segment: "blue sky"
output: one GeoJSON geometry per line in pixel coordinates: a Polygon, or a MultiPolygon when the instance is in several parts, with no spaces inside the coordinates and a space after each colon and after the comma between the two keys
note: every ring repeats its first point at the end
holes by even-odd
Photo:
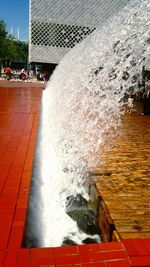
{"type": "Polygon", "coordinates": [[[6,23],[8,32],[11,33],[16,37],[18,37],[18,31],[19,33],[19,38],[22,40],[28,40],[29,22],[29,0],[0,0],[0,20],[2,20],[6,23]],[[19,32],[18,30],[19,27],[19,32]]]}

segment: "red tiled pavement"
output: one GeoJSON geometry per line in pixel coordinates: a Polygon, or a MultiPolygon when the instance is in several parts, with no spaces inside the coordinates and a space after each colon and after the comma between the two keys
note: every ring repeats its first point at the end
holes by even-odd
{"type": "Polygon", "coordinates": [[[23,249],[21,248],[27,210],[28,195],[29,191],[32,168],[32,164],[38,121],[42,92],[42,88],[33,86],[7,87],[4,88],[0,83],[0,267],[32,267],[36,266],[63,267],[109,267],[150,266],[150,239],[123,240],[119,242],[99,244],[94,244],[56,248],[23,249]]]}

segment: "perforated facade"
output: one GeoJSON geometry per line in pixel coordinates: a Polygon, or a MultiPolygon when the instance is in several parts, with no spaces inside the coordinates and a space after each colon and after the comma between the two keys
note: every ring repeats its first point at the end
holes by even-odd
{"type": "Polygon", "coordinates": [[[30,26],[29,49],[29,62],[49,63],[53,63],[57,64],[66,53],[75,45],[84,39],[88,35],[92,32],[108,18],[112,14],[116,12],[130,0],[30,0],[30,26]]]}

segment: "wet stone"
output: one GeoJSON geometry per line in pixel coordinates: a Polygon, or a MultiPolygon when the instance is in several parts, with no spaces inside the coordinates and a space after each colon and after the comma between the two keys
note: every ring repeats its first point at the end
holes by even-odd
{"type": "Polygon", "coordinates": [[[68,196],[66,202],[66,213],[75,221],[76,221],[79,228],[81,230],[85,233],[91,235],[98,234],[98,236],[100,232],[99,230],[97,218],[97,213],[96,209],[91,208],[91,207],[88,202],[85,198],[83,198],[81,194],[77,194],[77,195],[68,196]]]}

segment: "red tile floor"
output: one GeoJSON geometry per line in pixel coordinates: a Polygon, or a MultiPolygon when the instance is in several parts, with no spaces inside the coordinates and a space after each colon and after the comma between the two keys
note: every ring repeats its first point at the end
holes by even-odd
{"type": "Polygon", "coordinates": [[[55,267],[109,267],[150,266],[150,239],[141,239],[123,240],[120,242],[97,244],[83,245],[67,247],[51,248],[41,248],[21,249],[28,202],[28,196],[29,192],[32,168],[32,162],[34,155],[34,149],[36,137],[42,92],[42,86],[37,84],[33,85],[30,84],[26,85],[22,83],[12,86],[8,81],[7,84],[0,81],[0,267],[31,267],[35,266],[40,267],[44,266],[55,267]]]}

